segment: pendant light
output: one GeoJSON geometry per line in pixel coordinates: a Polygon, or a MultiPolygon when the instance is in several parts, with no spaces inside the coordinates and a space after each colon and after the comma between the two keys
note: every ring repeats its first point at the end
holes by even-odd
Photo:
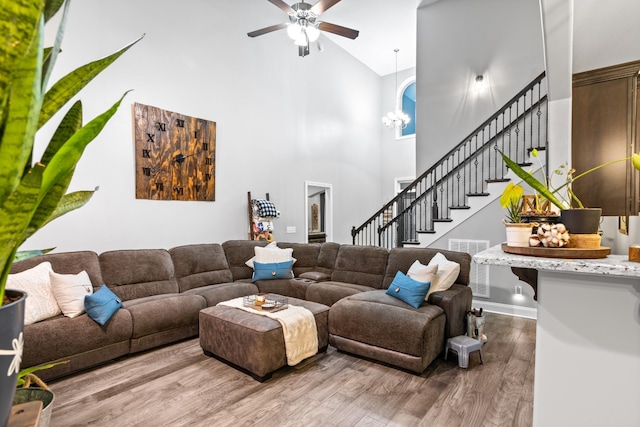
{"type": "Polygon", "coordinates": [[[396,103],[395,110],[387,113],[387,115],[382,118],[382,121],[385,126],[390,129],[405,129],[410,121],[410,117],[401,110],[399,106],[399,102],[397,97],[396,97],[396,93],[398,89],[397,76],[398,78],[398,63],[397,61],[399,49],[394,49],[395,55],[395,79],[394,96],[396,99],[396,103]]]}

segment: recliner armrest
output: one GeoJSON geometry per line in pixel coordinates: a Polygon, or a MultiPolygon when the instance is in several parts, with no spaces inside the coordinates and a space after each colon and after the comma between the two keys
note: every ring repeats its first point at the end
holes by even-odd
{"type": "Polygon", "coordinates": [[[464,335],[466,331],[466,314],[471,308],[473,295],[471,290],[468,286],[455,284],[446,291],[435,292],[430,295],[428,301],[431,304],[436,305],[443,309],[446,315],[445,332],[445,338],[454,337],[460,335],[464,335]]]}

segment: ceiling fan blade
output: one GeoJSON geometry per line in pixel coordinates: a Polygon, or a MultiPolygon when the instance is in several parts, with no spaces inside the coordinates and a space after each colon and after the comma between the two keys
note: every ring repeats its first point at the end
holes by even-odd
{"type": "Polygon", "coordinates": [[[247,33],[249,37],[256,37],[267,33],[286,28],[287,24],[285,23],[281,23],[283,24],[278,24],[267,27],[247,33]]]}
{"type": "Polygon", "coordinates": [[[328,32],[352,39],[358,38],[359,32],[360,31],[337,25],[325,22],[319,22],[319,29],[328,32]]]}
{"type": "Polygon", "coordinates": [[[319,0],[315,5],[311,7],[311,10],[314,14],[319,15],[323,13],[341,0],[319,0]]]}
{"type": "Polygon", "coordinates": [[[295,14],[295,10],[289,5],[283,1],[281,0],[267,0],[288,14],[295,14]]]}
{"type": "Polygon", "coordinates": [[[309,55],[309,45],[304,45],[306,46],[298,46],[299,52],[299,56],[302,57],[309,55]]]}

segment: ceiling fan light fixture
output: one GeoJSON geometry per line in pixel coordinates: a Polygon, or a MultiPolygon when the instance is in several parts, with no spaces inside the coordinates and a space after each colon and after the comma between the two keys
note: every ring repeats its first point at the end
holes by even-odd
{"type": "Polygon", "coordinates": [[[306,28],[306,32],[310,42],[314,42],[318,39],[320,34],[320,30],[314,25],[308,25],[306,28]]]}
{"type": "Polygon", "coordinates": [[[306,32],[303,29],[295,40],[294,43],[298,46],[308,46],[309,44],[309,39],[306,32]]]}
{"type": "Polygon", "coordinates": [[[293,40],[296,40],[299,36],[302,31],[302,29],[298,22],[294,22],[296,23],[292,23],[288,24],[287,31],[288,36],[293,40]]]}

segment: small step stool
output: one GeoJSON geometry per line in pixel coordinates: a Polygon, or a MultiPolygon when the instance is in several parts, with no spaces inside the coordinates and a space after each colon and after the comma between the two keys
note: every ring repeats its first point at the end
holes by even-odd
{"type": "Polygon", "coordinates": [[[460,368],[468,368],[469,360],[469,355],[471,352],[478,351],[480,352],[480,362],[483,363],[482,352],[482,348],[483,342],[464,335],[448,338],[445,349],[444,359],[447,360],[448,353],[450,349],[456,352],[458,356],[458,363],[460,368]]]}

